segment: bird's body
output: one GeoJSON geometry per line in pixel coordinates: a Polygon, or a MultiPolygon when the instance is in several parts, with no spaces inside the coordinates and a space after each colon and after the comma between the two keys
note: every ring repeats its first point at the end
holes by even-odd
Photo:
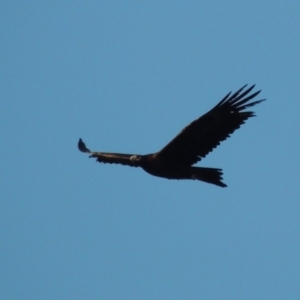
{"type": "Polygon", "coordinates": [[[140,167],[150,174],[156,176],[171,179],[192,179],[199,180],[217,185],[223,187],[227,187],[222,181],[222,169],[196,167],[192,166],[203,158],[244,123],[249,118],[255,116],[252,111],[242,111],[261,102],[265,99],[247,103],[261,92],[259,91],[249,95],[254,86],[253,86],[242,92],[245,86],[230,96],[231,92],[219,102],[213,109],[190,124],[186,127],[170,142],[161,150],[156,153],[145,155],[93,152],[87,148],[81,139],[78,141],[78,147],[80,151],[90,154],[90,157],[96,158],[98,162],[121,164],[133,167],[140,167]]]}

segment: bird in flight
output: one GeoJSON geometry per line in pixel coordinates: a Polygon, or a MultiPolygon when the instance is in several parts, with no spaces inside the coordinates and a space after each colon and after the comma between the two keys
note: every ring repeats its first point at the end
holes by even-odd
{"type": "Polygon", "coordinates": [[[197,167],[193,165],[200,161],[223,141],[225,140],[249,118],[255,116],[254,112],[244,110],[265,100],[265,99],[249,102],[261,92],[251,93],[255,85],[245,89],[247,84],[233,94],[228,93],[214,108],[188,125],[172,140],[158,152],[146,155],[132,154],[108,153],[90,151],[82,140],[83,139],[79,139],[78,146],[79,150],[88,154],[97,161],[101,163],[120,164],[135,167],[140,167],[152,175],[169,179],[189,179],[202,181],[222,187],[228,186],[222,182],[222,169],[218,168],[197,167]]]}

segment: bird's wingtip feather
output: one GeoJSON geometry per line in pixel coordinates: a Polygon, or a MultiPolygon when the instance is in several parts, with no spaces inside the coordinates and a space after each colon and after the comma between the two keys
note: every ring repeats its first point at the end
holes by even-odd
{"type": "Polygon", "coordinates": [[[91,151],[87,148],[85,144],[81,138],[79,138],[78,144],[78,148],[81,152],[86,153],[91,153],[91,151]]]}

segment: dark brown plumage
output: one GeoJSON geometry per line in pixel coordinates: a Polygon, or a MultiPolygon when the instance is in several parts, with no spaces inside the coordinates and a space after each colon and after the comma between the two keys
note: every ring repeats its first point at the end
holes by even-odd
{"type": "Polygon", "coordinates": [[[211,110],[187,126],[171,141],[161,150],[156,153],[145,155],[93,152],[89,150],[81,139],[79,139],[78,146],[79,150],[83,152],[88,153],[99,162],[106,163],[112,163],[126,165],[133,167],[140,167],[152,175],[172,179],[194,179],[217,185],[221,187],[227,187],[222,181],[222,169],[214,168],[195,167],[193,166],[226,139],[249,118],[255,116],[253,112],[244,110],[266,100],[264,99],[248,103],[249,101],[258,95],[260,91],[250,94],[254,85],[244,91],[246,85],[232,95],[229,93],[211,110]]]}

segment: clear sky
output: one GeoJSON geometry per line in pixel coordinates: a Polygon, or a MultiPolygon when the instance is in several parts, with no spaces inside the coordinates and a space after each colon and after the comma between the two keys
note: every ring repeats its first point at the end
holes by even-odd
{"type": "Polygon", "coordinates": [[[1,48],[0,89],[1,162],[0,175],[0,299],[27,299],[113,299],[300,299],[300,231],[299,134],[300,38],[300,1],[119,1],[0,1],[1,48]],[[186,125],[209,110],[229,91],[234,91],[246,84],[257,84],[256,90],[263,89],[259,97],[268,99],[254,108],[257,115],[201,162],[202,166],[223,168],[226,189],[196,181],[174,181],[150,176],[141,169],[96,163],[77,150],[77,141],[80,136],[90,149],[106,152],[145,154],[158,151],[186,125]]]}

